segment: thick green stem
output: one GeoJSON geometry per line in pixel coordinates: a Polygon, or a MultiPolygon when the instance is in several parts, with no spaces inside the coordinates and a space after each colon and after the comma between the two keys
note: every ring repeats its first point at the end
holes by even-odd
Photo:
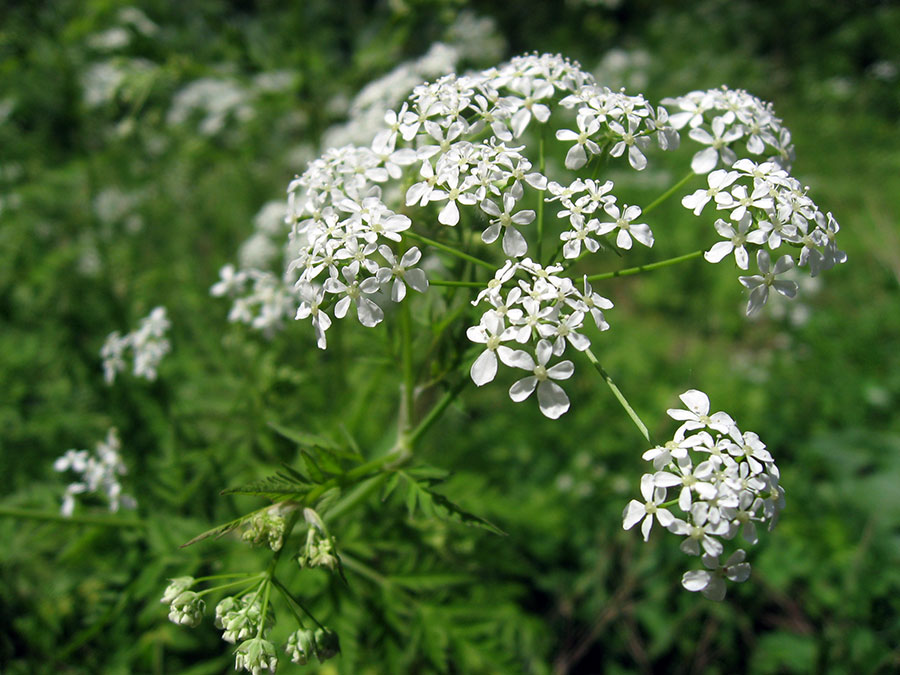
{"type": "Polygon", "coordinates": [[[453,247],[415,233],[407,230],[404,235],[415,240],[446,252],[459,258],[478,265],[490,270],[495,271],[498,267],[494,264],[470,255],[453,247]]]}
{"type": "Polygon", "coordinates": [[[705,249],[701,249],[690,253],[657,262],[624,269],[613,272],[602,273],[588,276],[587,278],[589,282],[598,281],[623,276],[633,275],[666,267],[697,258],[703,255],[705,249]]]}
{"type": "Polygon", "coordinates": [[[692,171],[691,171],[655,200],[642,210],[642,214],[645,215],[653,210],[668,199],[676,192],[697,175],[692,171]]]}
{"type": "Polygon", "coordinates": [[[0,517],[4,516],[34,520],[41,520],[73,525],[92,525],[112,527],[128,527],[143,528],[147,526],[143,520],[115,517],[79,515],[66,516],[53,512],[46,512],[20,508],[0,506],[0,517]]]}
{"type": "Polygon", "coordinates": [[[604,380],[642,435],[648,443],[652,443],[648,429],[639,417],[612,379],[599,362],[591,350],[587,349],[584,353],[586,354],[589,360],[604,380]]]}

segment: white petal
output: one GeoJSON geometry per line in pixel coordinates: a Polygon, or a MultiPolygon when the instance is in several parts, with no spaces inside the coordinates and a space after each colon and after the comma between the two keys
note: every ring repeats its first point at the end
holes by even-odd
{"type": "Polygon", "coordinates": [[[562,380],[569,379],[574,372],[574,365],[571,361],[567,360],[557,364],[547,370],[547,372],[549,377],[554,380],[562,380]]]}
{"type": "Polygon", "coordinates": [[[482,386],[487,383],[492,381],[495,377],[498,369],[497,358],[496,354],[490,350],[485,350],[476,360],[472,365],[470,370],[470,374],[474,383],[478,386],[482,386]]]}
{"type": "Polygon", "coordinates": [[[520,402],[529,397],[536,387],[538,382],[537,377],[531,376],[522,379],[514,383],[511,387],[509,391],[510,398],[515,402],[520,402]]]}
{"type": "MultiPolygon", "coordinates": [[[[719,241],[711,249],[704,254],[704,258],[711,263],[717,263],[733,251],[733,244],[729,241],[719,241]]],[[[746,252],[744,252],[744,256],[746,257],[746,252]]]]}
{"type": "Polygon", "coordinates": [[[538,399],[541,412],[547,417],[551,419],[557,419],[569,409],[570,403],[565,391],[560,386],[549,380],[545,380],[538,385],[538,399]]]}
{"type": "Polygon", "coordinates": [[[702,391],[691,389],[678,396],[684,404],[694,413],[700,415],[707,415],[710,408],[710,403],[707,395],[702,391]]]}
{"type": "Polygon", "coordinates": [[[714,169],[718,161],[718,153],[714,148],[709,147],[695,154],[691,163],[691,169],[697,174],[705,174],[714,169]]]}
{"type": "Polygon", "coordinates": [[[576,170],[584,166],[587,161],[587,156],[583,145],[577,143],[568,150],[565,160],[565,167],[570,170],[576,170]]]}
{"type": "Polygon", "coordinates": [[[500,346],[497,350],[498,355],[503,363],[508,366],[519,368],[530,371],[533,371],[536,365],[531,356],[526,352],[522,350],[513,350],[508,347],[500,346]]]}
{"type": "Polygon", "coordinates": [[[682,578],[682,584],[685,589],[692,592],[702,591],[709,583],[712,576],[707,570],[693,570],[685,573],[682,578]]]}
{"type": "Polygon", "coordinates": [[[438,221],[442,224],[450,226],[454,226],[457,225],[460,219],[460,215],[458,207],[454,200],[450,200],[444,207],[439,214],[438,221]]]}
{"type": "Polygon", "coordinates": [[[623,529],[628,530],[630,529],[642,519],[646,514],[645,505],[635,500],[631,500],[623,512],[623,529]]]}

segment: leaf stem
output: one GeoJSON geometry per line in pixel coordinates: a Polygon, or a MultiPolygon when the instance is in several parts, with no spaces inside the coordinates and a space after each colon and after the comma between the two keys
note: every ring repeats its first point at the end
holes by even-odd
{"type": "Polygon", "coordinates": [[[423,434],[433,425],[445,410],[457,397],[467,382],[466,378],[461,378],[459,382],[449,389],[433,408],[428,413],[415,429],[409,435],[409,442],[411,447],[414,447],[423,434]]]}
{"type": "Polygon", "coordinates": [[[130,527],[143,528],[147,526],[144,520],[101,516],[80,515],[64,516],[58,513],[32,510],[20,508],[0,506],[0,517],[4,516],[34,520],[50,521],[64,524],[79,525],[93,525],[113,527],[130,527]]]}
{"type": "Polygon", "coordinates": [[[647,442],[652,444],[649,432],[646,426],[624,396],[612,379],[599,362],[597,358],[589,348],[584,353],[606,383],[647,442]]]}
{"type": "Polygon", "coordinates": [[[687,254],[656,262],[615,271],[590,275],[587,278],[589,282],[598,281],[623,276],[633,275],[673,265],[693,259],[702,256],[705,250],[701,249],[687,254]]]}
{"type": "Polygon", "coordinates": [[[440,280],[429,279],[429,285],[434,286],[461,287],[478,288],[482,288],[486,285],[484,282],[472,281],[462,281],[440,280]]]}
{"type": "MultiPolygon", "coordinates": [[[[543,233],[544,218],[543,220],[544,210],[544,200],[543,193],[539,193],[538,197],[537,214],[537,232],[536,259],[540,265],[542,259],[543,233]]],[[[545,176],[545,158],[544,149],[546,130],[546,125],[542,125],[539,143],[539,165],[538,169],[541,174],[545,176]]]]}
{"type": "Polygon", "coordinates": [[[412,323],[410,307],[410,300],[408,296],[400,306],[400,328],[401,356],[403,379],[400,407],[399,438],[406,439],[411,428],[414,411],[415,377],[413,364],[412,329],[412,323]]]}
{"type": "Polygon", "coordinates": [[[489,262],[463,252],[453,247],[415,233],[407,230],[404,235],[425,244],[446,252],[459,258],[476,264],[490,270],[495,271],[497,266],[489,262]]]}
{"type": "Polygon", "coordinates": [[[642,210],[642,215],[645,215],[653,210],[664,202],[693,178],[698,175],[691,171],[683,177],[676,183],[642,210]]]}

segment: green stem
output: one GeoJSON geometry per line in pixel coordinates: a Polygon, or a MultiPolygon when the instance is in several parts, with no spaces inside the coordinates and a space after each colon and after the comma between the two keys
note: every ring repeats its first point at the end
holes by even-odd
{"type": "Polygon", "coordinates": [[[637,274],[673,265],[693,259],[702,256],[706,249],[702,249],[687,254],[649,264],[624,269],[613,272],[602,273],[588,276],[587,278],[589,282],[598,281],[617,277],[637,274]]]}
{"type": "MultiPolygon", "coordinates": [[[[543,231],[544,200],[542,192],[538,196],[537,215],[537,232],[536,259],[540,265],[542,259],[543,231]]],[[[539,146],[539,165],[538,169],[541,174],[545,176],[545,163],[544,146],[546,130],[546,125],[542,125],[539,146]]]]}
{"type": "Polygon", "coordinates": [[[400,314],[401,357],[403,374],[403,387],[401,404],[399,436],[401,440],[401,445],[405,445],[404,440],[407,436],[411,428],[414,411],[414,400],[415,378],[413,362],[413,351],[412,322],[410,308],[410,300],[408,296],[405,301],[401,303],[400,314]]]}
{"type": "Polygon", "coordinates": [[[262,606],[260,614],[260,620],[256,638],[258,639],[262,638],[266,623],[266,616],[268,609],[273,577],[271,576],[266,580],[262,606]]]}
{"type": "Polygon", "coordinates": [[[584,351],[589,360],[604,380],[640,432],[647,442],[652,444],[649,432],[646,426],[621,392],[590,349],[584,351]]]}
{"type": "Polygon", "coordinates": [[[4,516],[24,519],[50,521],[64,524],[81,525],[93,525],[113,527],[130,527],[143,528],[148,525],[143,521],[136,519],[125,519],[114,517],[77,515],[67,516],[52,512],[44,512],[12,507],[0,507],[0,517],[4,516]]]}
{"type": "Polygon", "coordinates": [[[438,280],[429,279],[429,285],[434,286],[459,287],[482,288],[486,285],[484,282],[470,281],[460,281],[438,280]]]}
{"type": "Polygon", "coordinates": [[[476,264],[490,270],[495,271],[497,266],[491,263],[463,252],[453,247],[415,233],[407,230],[404,235],[422,243],[426,244],[446,252],[459,258],[476,264]]]}
{"type": "Polygon", "coordinates": [[[249,585],[254,582],[260,580],[264,577],[264,573],[258,573],[250,577],[245,578],[232,582],[206,589],[197,593],[198,596],[201,596],[235,586],[242,585],[249,585]]]}
{"type": "Polygon", "coordinates": [[[645,215],[664,202],[698,174],[691,171],[665,192],[652,202],[648,206],[642,210],[642,214],[645,215]]]}
{"type": "Polygon", "coordinates": [[[289,601],[298,607],[320,628],[325,630],[325,626],[320,622],[316,618],[301,602],[297,600],[285,586],[278,579],[273,577],[272,582],[282,593],[289,601]]]}
{"type": "Polygon", "coordinates": [[[467,379],[463,378],[449,390],[448,390],[439,402],[433,407],[419,424],[409,435],[409,441],[410,447],[414,447],[423,434],[432,426],[446,409],[456,398],[467,383],[467,379]]]}

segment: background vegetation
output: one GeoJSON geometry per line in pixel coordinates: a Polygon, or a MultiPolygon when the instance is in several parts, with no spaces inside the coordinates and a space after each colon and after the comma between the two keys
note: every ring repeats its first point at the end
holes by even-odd
{"type": "MultiPolygon", "coordinates": [[[[367,335],[346,331],[343,362],[318,353],[306,324],[269,338],[226,322],[228,307],[208,291],[253,228],[253,218],[316,155],[323,132],[345,118],[351,98],[362,86],[440,41],[462,40],[453,28],[460,15],[490,19],[496,41],[459,65],[483,66],[523,51],[557,51],[578,59],[602,81],[656,99],[726,83],[774,102],[797,147],[794,172],[843,225],[839,242],[850,258],[794,303],[748,323],[735,277],[700,261],[610,285],[617,306],[598,350],[633,404],[661,436],[672,428],[661,413],[688,387],[698,387],[766,441],[781,466],[788,503],[780,523],[755,552],[753,577],[717,605],[679,587],[685,558],[667,538],[621,531],[621,510],[637,489],[643,443],[604,386],[586,376],[572,382],[573,409],[559,425],[505,399],[504,389],[467,390],[423,446],[423,461],[453,474],[441,489],[456,502],[498,524],[508,537],[408,513],[402,502],[372,500],[334,529],[353,566],[349,590],[314,572],[296,581],[341,635],[343,656],[308,672],[849,673],[900,671],[900,351],[900,128],[900,8],[888,1],[759,3],[710,0],[692,3],[585,1],[519,3],[407,0],[388,2],[141,2],[143,22],[116,0],[15,3],[0,9],[0,407],[0,670],[5,673],[216,673],[230,670],[233,657],[209,621],[192,631],[170,624],[159,600],[166,578],[208,570],[258,570],[259,554],[232,538],[177,548],[196,534],[263,503],[218,492],[299,460],[296,446],[272,428],[280,424],[333,439],[342,427],[363,449],[376,448],[393,404],[377,393],[397,386],[391,365],[365,356],[367,335]],[[70,447],[93,447],[111,425],[119,429],[139,510],[115,528],[11,516],[17,510],[56,515],[66,479],[52,470],[53,460],[70,447]],[[110,389],[103,382],[98,353],[108,332],[129,330],[157,304],[169,308],[173,347],[153,384],[127,377],[110,389]],[[192,82],[212,78],[234,97],[231,107],[175,109],[192,82]]],[[[673,200],[654,212],[655,259],[707,246],[711,236],[673,200]]],[[[630,186],[647,203],[669,185],[689,155],[685,149],[630,186]]],[[[301,672],[283,659],[280,672],[301,672]]]]}

